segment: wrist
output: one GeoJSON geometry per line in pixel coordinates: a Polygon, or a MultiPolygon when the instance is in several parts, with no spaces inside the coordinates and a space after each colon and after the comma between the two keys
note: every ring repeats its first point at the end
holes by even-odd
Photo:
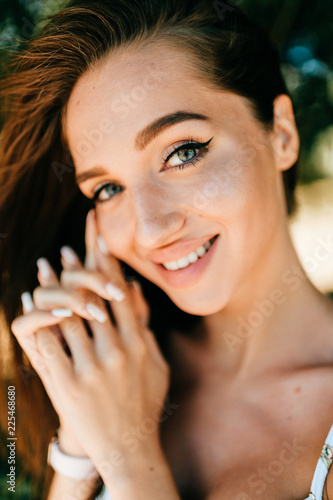
{"type": "Polygon", "coordinates": [[[134,477],[138,477],[150,470],[163,470],[169,467],[159,442],[152,440],[149,442],[136,442],[134,445],[134,440],[127,442],[132,444],[117,450],[113,449],[104,452],[100,458],[93,458],[96,467],[105,484],[116,481],[120,483],[122,482],[127,483],[134,477]]]}
{"type": "Polygon", "coordinates": [[[128,453],[118,465],[114,462],[112,464],[112,457],[110,456],[101,464],[97,464],[97,468],[108,492],[111,498],[120,498],[123,500],[145,500],[148,498],[158,498],[161,500],[180,500],[178,492],[168,463],[160,447],[153,448],[143,447],[136,450],[132,457],[128,453]]]}
{"type": "Polygon", "coordinates": [[[73,431],[70,427],[61,424],[57,431],[57,435],[60,449],[64,453],[72,456],[76,456],[80,457],[87,456],[85,451],[77,439],[73,431]]]}
{"type": "Polygon", "coordinates": [[[98,478],[99,474],[90,458],[83,456],[82,457],[69,455],[62,450],[59,445],[58,437],[54,436],[51,441],[48,448],[47,463],[57,472],[66,477],[77,480],[95,480],[98,478]]]}

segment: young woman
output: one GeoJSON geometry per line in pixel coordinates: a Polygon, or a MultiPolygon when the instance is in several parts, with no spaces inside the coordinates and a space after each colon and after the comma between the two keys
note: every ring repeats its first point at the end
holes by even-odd
{"type": "Polygon", "coordinates": [[[333,497],[332,449],[333,392],[332,303],[312,286],[300,265],[288,234],[288,218],[294,207],[295,168],[299,146],[292,105],[281,76],[277,55],[264,34],[228,3],[207,1],[107,0],[90,2],[79,0],[55,15],[14,62],[15,72],[3,83],[6,117],[2,135],[1,200],[1,231],[6,234],[1,247],[2,277],[2,304],[14,348],[18,420],[31,417],[21,428],[17,444],[22,454],[35,453],[34,472],[46,462],[46,446],[59,421],[58,437],[49,447],[48,462],[56,470],[47,499],[93,499],[103,479],[103,497],[122,500],[167,499],[305,500],[333,497]]]}

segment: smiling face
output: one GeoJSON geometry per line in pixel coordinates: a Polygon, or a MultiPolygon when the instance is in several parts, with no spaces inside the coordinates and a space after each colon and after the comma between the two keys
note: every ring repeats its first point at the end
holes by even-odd
{"type": "Polygon", "coordinates": [[[261,277],[266,257],[271,254],[278,235],[284,232],[286,221],[281,174],[275,160],[272,135],[257,121],[247,100],[235,94],[216,89],[197,77],[185,54],[175,49],[152,45],[138,51],[133,48],[107,56],[81,76],[71,93],[64,121],[67,139],[74,160],[79,187],[88,198],[96,197],[96,211],[99,229],[113,255],[127,263],[145,277],[163,289],[179,307],[189,313],[207,315],[222,309],[242,289],[261,277]]]}

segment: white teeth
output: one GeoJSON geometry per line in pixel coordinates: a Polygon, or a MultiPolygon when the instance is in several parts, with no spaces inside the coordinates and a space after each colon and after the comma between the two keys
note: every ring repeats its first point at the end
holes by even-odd
{"type": "Polygon", "coordinates": [[[161,264],[168,270],[173,271],[187,267],[198,260],[201,257],[208,251],[212,244],[211,241],[207,241],[206,243],[194,251],[193,251],[188,255],[182,258],[175,261],[171,261],[166,263],[161,264]]]}
{"type": "Polygon", "coordinates": [[[177,263],[176,261],[172,261],[164,264],[162,265],[168,270],[173,271],[178,269],[177,263]]]}
{"type": "Polygon", "coordinates": [[[193,263],[197,261],[198,260],[198,256],[195,251],[193,252],[192,252],[187,256],[187,260],[188,259],[190,263],[193,263]]]}
{"type": "Polygon", "coordinates": [[[198,257],[202,257],[206,252],[206,250],[204,246],[199,247],[196,251],[195,251],[198,256],[198,257]]]}
{"type": "Polygon", "coordinates": [[[188,266],[189,265],[189,261],[187,257],[183,257],[185,258],[182,258],[178,260],[177,261],[178,268],[184,268],[188,266]]]}

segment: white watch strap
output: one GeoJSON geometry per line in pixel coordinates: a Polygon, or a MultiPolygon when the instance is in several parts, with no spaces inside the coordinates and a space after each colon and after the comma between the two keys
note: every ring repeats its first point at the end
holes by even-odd
{"type": "Polygon", "coordinates": [[[55,436],[49,443],[47,460],[48,464],[56,471],[65,476],[79,480],[97,478],[99,474],[92,461],[87,457],[79,457],[73,456],[63,453],[60,449],[58,440],[55,436]]]}

